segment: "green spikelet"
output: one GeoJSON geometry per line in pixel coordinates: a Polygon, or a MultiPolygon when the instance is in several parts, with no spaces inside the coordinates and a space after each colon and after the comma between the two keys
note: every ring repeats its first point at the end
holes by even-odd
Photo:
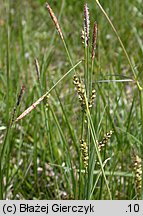
{"type": "Polygon", "coordinates": [[[113,133],[112,129],[111,131],[110,131],[104,135],[103,139],[101,140],[103,141],[98,142],[98,147],[100,152],[102,149],[103,147],[104,149],[104,147],[108,142],[110,140],[113,133]]]}
{"type": "Polygon", "coordinates": [[[77,93],[78,93],[79,101],[81,105],[82,110],[85,111],[86,110],[85,95],[85,87],[83,83],[81,83],[81,82],[77,76],[75,75],[74,74],[73,81],[74,86],[75,85],[77,93]]]}
{"type": "Polygon", "coordinates": [[[87,144],[84,140],[80,140],[80,146],[81,150],[82,158],[84,164],[84,168],[87,169],[88,163],[88,158],[89,160],[88,153],[88,148],[87,144]]]}
{"type": "Polygon", "coordinates": [[[142,182],[142,168],[141,159],[136,153],[134,156],[134,165],[135,179],[135,186],[137,194],[138,200],[141,196],[141,192],[142,182]]]}
{"type": "Polygon", "coordinates": [[[49,99],[50,95],[47,95],[45,98],[45,102],[44,100],[45,104],[45,110],[47,111],[49,107],[49,99]]]}
{"type": "Polygon", "coordinates": [[[92,94],[90,99],[88,103],[90,109],[92,106],[93,106],[95,98],[96,98],[96,90],[92,90],[92,94]]]}
{"type": "Polygon", "coordinates": [[[81,32],[81,39],[83,45],[85,41],[85,33],[83,29],[81,32]]]}

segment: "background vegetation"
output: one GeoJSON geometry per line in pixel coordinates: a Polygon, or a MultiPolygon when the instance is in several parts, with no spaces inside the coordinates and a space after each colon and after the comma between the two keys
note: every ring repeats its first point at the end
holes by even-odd
{"type": "MultiPolygon", "coordinates": [[[[72,68],[62,42],[46,9],[44,0],[26,1],[0,0],[0,117],[0,149],[1,153],[0,164],[0,199],[111,199],[142,199],[142,193],[137,191],[136,166],[133,155],[142,156],[143,125],[142,116],[142,92],[136,84],[131,68],[116,36],[104,15],[95,1],[87,1],[90,14],[91,34],[94,21],[98,23],[98,31],[96,55],[93,70],[93,86],[97,94],[91,115],[93,127],[90,133],[94,131],[98,140],[102,140],[104,134],[112,130],[114,131],[111,139],[100,155],[103,164],[99,164],[97,154],[94,147],[89,156],[89,173],[85,172],[81,157],[80,144],[82,121],[82,113],[77,94],[74,88],[73,81],[74,70],[60,82],[50,94],[50,96],[39,105],[26,117],[10,126],[10,121],[13,115],[20,89],[23,84],[25,88],[20,105],[16,110],[15,118],[19,116],[22,112],[39,98],[48,90],[68,71],[72,68]],[[37,57],[40,67],[40,85],[37,76],[34,61],[37,57]]],[[[119,34],[131,60],[137,79],[142,87],[143,55],[143,5],[141,0],[115,1],[111,0],[105,1],[101,0],[100,2],[116,28],[119,34]]],[[[50,5],[59,21],[74,66],[79,60],[83,60],[75,70],[83,78],[85,51],[81,39],[81,31],[83,27],[83,9],[86,2],[71,0],[64,1],[48,0],[50,5]]]]}

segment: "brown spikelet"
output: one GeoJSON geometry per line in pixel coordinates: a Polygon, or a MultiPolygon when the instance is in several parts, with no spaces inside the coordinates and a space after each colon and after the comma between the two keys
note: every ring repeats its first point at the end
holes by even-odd
{"type": "Polygon", "coordinates": [[[19,106],[20,102],[21,102],[22,96],[24,92],[25,88],[24,84],[21,88],[20,92],[18,97],[16,106],[19,106]]]}
{"type": "Polygon", "coordinates": [[[140,157],[136,154],[134,154],[134,165],[135,179],[135,186],[138,199],[140,199],[141,195],[142,180],[142,164],[141,164],[142,162],[140,157]]]}
{"type": "Polygon", "coordinates": [[[86,107],[85,96],[85,87],[83,83],[81,83],[81,82],[77,76],[75,75],[74,74],[73,81],[74,86],[75,85],[77,93],[78,93],[79,99],[81,106],[81,107],[84,112],[86,107]]]}
{"type": "Polygon", "coordinates": [[[98,142],[98,146],[100,152],[106,144],[107,144],[111,137],[113,133],[112,129],[111,131],[110,131],[104,135],[103,139],[101,140],[103,141],[98,142]]]}
{"type": "Polygon", "coordinates": [[[89,10],[87,4],[85,4],[84,7],[84,26],[85,40],[85,45],[88,46],[89,42],[89,37],[90,25],[89,10]]]}
{"type": "Polygon", "coordinates": [[[97,38],[97,24],[98,23],[94,22],[93,32],[92,41],[92,54],[91,57],[93,61],[95,57],[96,44],[97,38]]]}
{"type": "Polygon", "coordinates": [[[24,84],[21,88],[20,92],[18,96],[17,103],[16,101],[16,106],[14,107],[12,116],[11,125],[14,121],[15,115],[17,107],[19,106],[22,98],[23,93],[24,93],[25,88],[24,84]]]}
{"type": "Polygon", "coordinates": [[[53,11],[48,3],[46,3],[46,8],[47,8],[50,15],[53,21],[60,36],[63,41],[64,39],[63,34],[60,27],[57,19],[53,11]]]}
{"type": "Polygon", "coordinates": [[[84,164],[84,168],[87,169],[88,163],[88,158],[89,160],[88,153],[88,147],[86,142],[82,139],[81,141],[80,139],[80,146],[81,150],[82,158],[84,164]]]}

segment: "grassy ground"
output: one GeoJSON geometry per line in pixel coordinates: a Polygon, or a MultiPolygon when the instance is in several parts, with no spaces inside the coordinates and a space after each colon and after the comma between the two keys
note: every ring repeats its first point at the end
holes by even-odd
{"type": "MultiPolygon", "coordinates": [[[[0,163],[0,199],[7,199],[134,199],[142,199],[143,194],[141,189],[142,179],[139,175],[141,171],[141,161],[143,153],[143,102],[142,91],[138,85],[142,86],[143,32],[143,6],[141,0],[99,1],[113,23],[124,45],[125,51],[121,45],[119,39],[101,10],[95,1],[89,1],[90,23],[92,36],[93,22],[97,21],[98,29],[96,56],[93,65],[90,59],[91,50],[85,49],[81,41],[81,31],[83,27],[83,10],[85,2],[70,0],[72,1],[48,1],[58,19],[72,60],[72,65],[63,44],[45,7],[45,1],[41,0],[33,1],[6,1],[0,0],[1,5],[0,10],[0,114],[0,150],[1,154],[0,163]],[[74,73],[86,82],[88,74],[92,72],[92,89],[96,89],[96,99],[91,111],[86,103],[85,113],[82,112],[77,93],[73,84],[74,73]],[[50,89],[69,69],[73,70],[51,91],[49,96],[21,121],[11,123],[12,118],[16,119],[22,112],[50,89]],[[87,171],[84,167],[81,155],[80,142],[83,137],[88,147],[88,154],[89,158],[87,171]],[[112,130],[114,131],[108,144],[99,153],[97,140],[101,141],[106,133],[112,130]],[[37,57],[40,67],[40,82],[38,79],[34,62],[37,57]],[[20,105],[16,107],[19,93],[22,86],[25,88],[20,105]],[[81,59],[83,61],[76,68],[72,69],[81,59]],[[127,52],[131,62],[131,66],[125,53],[127,52]],[[89,57],[87,56],[89,50],[89,57]]],[[[85,89],[88,93],[88,84],[85,89]]]]}

